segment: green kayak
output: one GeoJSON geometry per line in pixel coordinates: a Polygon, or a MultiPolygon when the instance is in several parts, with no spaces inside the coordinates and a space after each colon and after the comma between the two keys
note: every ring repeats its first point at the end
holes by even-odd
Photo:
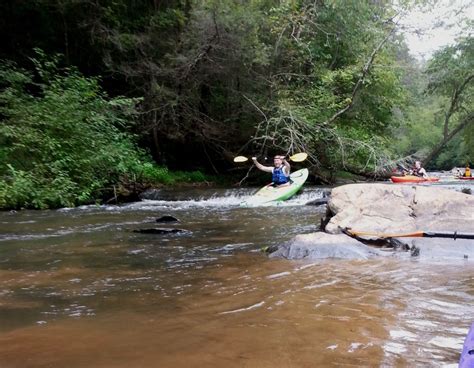
{"type": "Polygon", "coordinates": [[[269,184],[262,188],[258,191],[252,196],[245,201],[240,204],[241,207],[252,207],[259,206],[267,204],[274,202],[280,202],[288,199],[300,190],[303,185],[307,179],[309,173],[307,169],[302,169],[290,174],[290,176],[292,183],[286,186],[275,187],[269,184]]]}

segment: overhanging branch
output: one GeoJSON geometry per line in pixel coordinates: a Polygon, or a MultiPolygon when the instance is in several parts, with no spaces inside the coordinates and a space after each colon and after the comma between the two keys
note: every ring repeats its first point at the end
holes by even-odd
{"type": "Polygon", "coordinates": [[[350,102],[343,108],[332,115],[329,119],[322,123],[324,125],[329,125],[331,124],[342,115],[352,108],[354,103],[354,100],[357,94],[365,80],[367,75],[368,74],[377,54],[392,35],[396,27],[394,25],[387,35],[379,43],[372,52],[369,58],[363,67],[361,76],[356,83],[354,87],[351,95],[350,102]]]}

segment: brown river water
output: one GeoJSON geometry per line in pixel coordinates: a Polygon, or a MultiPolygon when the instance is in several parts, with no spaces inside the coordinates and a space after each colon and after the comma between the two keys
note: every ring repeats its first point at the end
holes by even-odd
{"type": "Polygon", "coordinates": [[[283,205],[257,208],[239,208],[239,203],[249,194],[248,190],[204,190],[161,192],[161,200],[145,201],[119,206],[90,206],[50,211],[0,212],[0,367],[127,367],[456,367],[467,330],[474,318],[474,268],[471,261],[421,261],[388,257],[363,261],[330,260],[315,262],[272,260],[260,251],[262,247],[286,241],[296,234],[315,231],[324,210],[303,204],[321,196],[321,188],[312,187],[283,205]],[[170,226],[185,229],[187,233],[160,235],[137,234],[132,229],[170,226]],[[167,213],[182,220],[178,225],[158,225],[153,220],[167,213]]]}

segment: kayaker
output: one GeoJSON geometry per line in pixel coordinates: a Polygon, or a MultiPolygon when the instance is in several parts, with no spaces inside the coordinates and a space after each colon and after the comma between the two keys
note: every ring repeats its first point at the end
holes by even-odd
{"type": "Polygon", "coordinates": [[[469,164],[467,164],[465,169],[464,176],[465,177],[471,177],[471,170],[469,166],[469,164]]]}
{"type": "Polygon", "coordinates": [[[421,166],[421,162],[419,161],[415,161],[415,165],[414,167],[411,171],[411,175],[414,175],[420,177],[427,178],[428,176],[426,170],[421,166]]]}
{"type": "Polygon", "coordinates": [[[272,173],[272,182],[274,186],[284,186],[290,184],[290,169],[291,169],[290,165],[284,156],[276,155],[274,158],[274,167],[266,166],[262,165],[257,161],[256,157],[252,157],[252,159],[257,168],[263,171],[267,172],[272,173]]]}

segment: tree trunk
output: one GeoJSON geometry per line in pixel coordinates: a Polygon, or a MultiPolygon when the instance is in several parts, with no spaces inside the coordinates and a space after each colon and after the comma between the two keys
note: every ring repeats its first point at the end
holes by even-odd
{"type": "Polygon", "coordinates": [[[425,166],[439,154],[447,143],[457,134],[474,121],[474,112],[472,112],[464,118],[451,132],[444,136],[442,140],[437,144],[423,161],[423,166],[425,166]]]}

